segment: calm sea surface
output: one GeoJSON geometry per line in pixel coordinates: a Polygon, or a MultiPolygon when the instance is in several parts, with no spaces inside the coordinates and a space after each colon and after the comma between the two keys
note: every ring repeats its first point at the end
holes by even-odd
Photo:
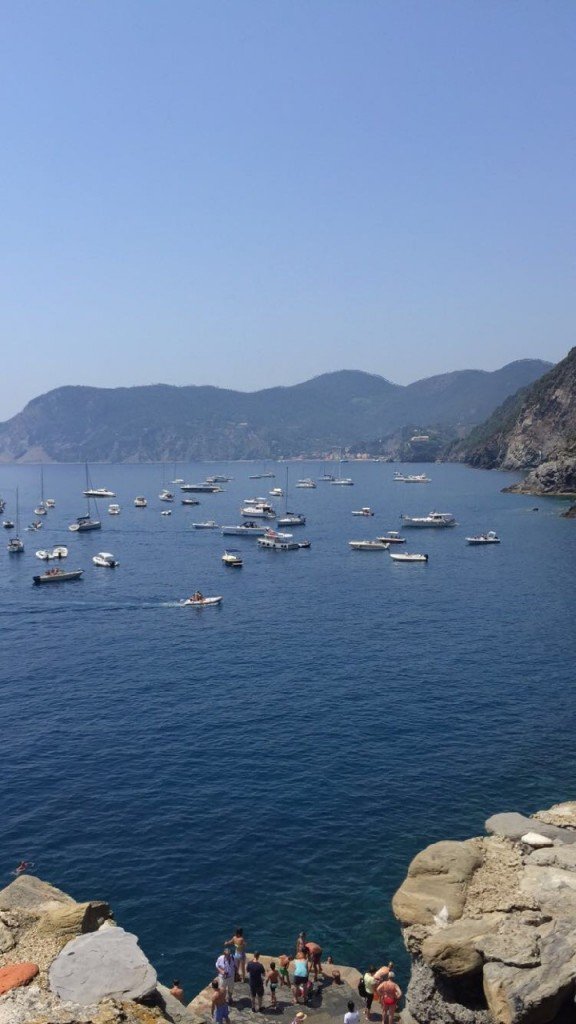
{"type": "Polygon", "coordinates": [[[244,548],[244,569],[227,570],[220,561],[226,542],[217,531],[194,531],[194,520],[238,523],[241,500],[285,483],[285,466],[274,465],[276,480],[249,481],[260,465],[223,463],[170,467],[167,476],[196,481],[215,471],[233,476],[224,493],[204,497],[196,509],[174,503],[172,517],[161,517],[162,468],[155,466],[93,466],[92,483],[114,489],[123,514],[112,518],[101,501],[102,532],[74,536],[66,527],[83,510],[83,466],[46,466],[44,493],[58,502],[38,534],[23,532],[41,495],[39,467],[0,467],[0,490],[13,516],[15,485],[19,485],[24,556],[6,554],[7,530],[0,533],[1,884],[22,857],[35,861],[36,872],[81,899],[108,898],[123,926],[136,932],[164,982],[180,975],[190,995],[210,978],[215,954],[240,923],[253,947],[276,953],[289,950],[302,927],[340,962],[364,963],[391,957],[406,966],[389,902],[413,855],[431,841],[480,834],[488,814],[511,809],[528,812],[574,795],[574,712],[576,523],[557,517],[565,502],[499,493],[514,477],[451,465],[429,465],[430,485],[394,484],[394,465],[350,463],[342,469],[355,480],[354,488],[293,489],[298,477],[323,475],[325,464],[290,465],[290,508],[306,513],[309,525],[294,532],[313,541],[310,550],[278,553],[257,549],[255,540],[228,538],[228,545],[244,548]],[[346,542],[399,527],[399,513],[425,513],[433,509],[455,513],[460,526],[444,531],[405,531],[409,549],[429,553],[428,565],[394,564],[386,554],[354,553],[346,542]],[[32,576],[44,566],[33,552],[58,543],[69,545],[68,568],[85,568],[83,581],[52,587],[32,587],[32,576]],[[175,606],[195,589],[225,597],[221,608],[200,610],[175,606]],[[501,546],[469,548],[463,537],[490,528],[500,533],[501,546]],[[91,555],[111,550],[122,563],[115,571],[94,568],[91,555]],[[351,509],[372,505],[374,519],[352,518],[351,509]],[[150,499],[146,511],[132,507],[138,493],[150,499]]]}

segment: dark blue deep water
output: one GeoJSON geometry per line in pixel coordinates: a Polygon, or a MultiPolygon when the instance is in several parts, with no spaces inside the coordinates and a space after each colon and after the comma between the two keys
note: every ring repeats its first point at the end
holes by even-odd
{"type": "MultiPolygon", "coordinates": [[[[513,477],[451,465],[427,467],[433,483],[417,487],[393,483],[393,465],[351,463],[346,468],[356,486],[292,490],[290,506],[306,512],[312,549],[282,554],[258,550],[253,540],[228,541],[245,549],[244,569],[227,570],[220,561],[225,544],[219,532],[192,530],[197,518],[234,524],[243,498],[285,483],[285,467],[275,466],[276,480],[248,481],[259,468],[249,464],[178,466],[177,475],[194,480],[218,471],[236,478],[194,510],[175,504],[172,517],[160,517],[160,466],[92,466],[92,484],[116,489],[123,514],[113,519],[102,502],[103,532],[73,536],[65,527],[83,508],[84,469],[80,466],[45,467],[45,494],[58,500],[39,534],[24,533],[26,554],[9,557],[0,534],[1,661],[0,665],[1,871],[3,885],[21,857],[34,860],[37,873],[80,898],[107,898],[124,926],[136,932],[164,981],[180,975],[190,994],[210,978],[215,953],[237,924],[243,924],[251,946],[278,953],[290,947],[302,927],[341,963],[402,957],[398,929],[388,906],[413,854],[431,841],[479,834],[486,815],[506,809],[529,811],[574,796],[574,711],[576,522],[558,518],[564,502],[499,493],[513,477]],[[411,549],[429,552],[428,565],[395,565],[386,554],[353,553],[346,541],[398,527],[399,512],[425,513],[434,508],[455,513],[460,525],[451,531],[406,531],[411,549]],[[42,568],[33,551],[60,542],[70,545],[68,566],[86,569],[82,582],[35,589],[31,577],[42,568]],[[196,589],[225,596],[222,608],[201,611],[173,605],[196,589]],[[466,547],[465,534],[497,529],[503,544],[482,550],[466,547]],[[93,568],[90,557],[99,550],[111,550],[122,563],[116,571],[93,568]],[[351,509],[370,504],[377,511],[374,519],[352,519],[351,509]],[[140,492],[151,500],[147,511],[136,510],[131,501],[140,492]]],[[[39,467],[0,467],[0,490],[14,513],[14,489],[19,484],[23,527],[40,497],[39,467]]],[[[324,464],[291,465],[291,479],[324,473],[324,464]]]]}

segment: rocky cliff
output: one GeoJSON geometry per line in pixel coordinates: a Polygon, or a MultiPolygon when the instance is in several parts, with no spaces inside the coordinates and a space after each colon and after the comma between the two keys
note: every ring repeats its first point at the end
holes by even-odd
{"type": "Polygon", "coordinates": [[[65,893],[33,876],[22,875],[0,892],[0,1024],[159,1024],[166,1021],[176,1024],[197,1024],[202,1019],[187,1010],[158,982],[156,972],[139,946],[137,938],[114,924],[108,904],[101,901],[77,902],[65,893]]]}
{"type": "Polygon", "coordinates": [[[526,493],[570,495],[576,492],[576,347],[569,352],[568,356],[535,383],[505,401],[482,426],[474,429],[464,441],[457,443],[448,456],[482,468],[499,468],[507,470],[529,469],[525,479],[507,490],[526,493]]]}
{"type": "Polygon", "coordinates": [[[406,879],[393,898],[393,909],[402,926],[405,944],[412,958],[411,980],[407,992],[405,1023],[413,1021],[424,1024],[559,1024],[574,1020],[576,983],[576,802],[557,805],[530,818],[516,813],[496,814],[485,823],[489,835],[460,842],[446,841],[431,845],[413,859],[406,879]]]}

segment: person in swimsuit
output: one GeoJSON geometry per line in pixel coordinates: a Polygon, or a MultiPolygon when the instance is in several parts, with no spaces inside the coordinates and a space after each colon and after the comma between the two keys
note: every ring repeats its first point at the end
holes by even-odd
{"type": "Polygon", "coordinates": [[[170,993],[184,1005],[184,991],[181,985],[181,980],[175,979],[170,989],[170,993]]]}
{"type": "Polygon", "coordinates": [[[296,952],[297,954],[301,952],[306,944],[306,931],[301,931],[298,936],[296,942],[296,952]]]}
{"type": "Polygon", "coordinates": [[[402,995],[402,991],[395,982],[394,972],[390,971],[387,978],[378,986],[377,993],[382,1005],[382,1024],[394,1024],[394,1020],[397,1004],[402,995]]]}
{"type": "Polygon", "coordinates": [[[246,981],[246,941],[243,935],[243,928],[237,927],[233,936],[230,940],[227,940],[226,945],[233,944],[235,950],[234,955],[235,967],[237,979],[243,983],[246,981]]]}
{"type": "Polygon", "coordinates": [[[307,998],[309,986],[309,978],[308,963],[306,955],[303,950],[295,956],[293,964],[293,973],[292,990],[294,998],[294,1003],[300,1003],[302,999],[305,1002],[307,998]]]}
{"type": "Polygon", "coordinates": [[[218,981],[214,980],[212,984],[213,993],[211,1003],[211,1012],[216,1024],[223,1024],[230,1021],[228,1004],[226,998],[226,993],[219,985],[218,981]]]}
{"type": "Polygon", "coordinates": [[[276,967],[276,962],[271,961],[269,971],[266,978],[266,985],[269,985],[271,996],[271,1008],[276,1009],[277,1007],[276,991],[280,980],[280,974],[276,967]]]}
{"type": "Polygon", "coordinates": [[[321,972],[321,966],[322,946],[312,941],[306,940],[305,951],[307,951],[310,966],[314,973],[314,980],[317,981],[319,968],[321,972]]]}
{"type": "Polygon", "coordinates": [[[283,953],[279,958],[279,968],[280,982],[281,986],[285,986],[290,987],[289,976],[289,971],[290,957],[283,953]]]}

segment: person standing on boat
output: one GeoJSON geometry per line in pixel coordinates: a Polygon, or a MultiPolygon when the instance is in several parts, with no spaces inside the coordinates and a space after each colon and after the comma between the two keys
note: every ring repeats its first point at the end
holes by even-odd
{"type": "Polygon", "coordinates": [[[218,957],[215,964],[218,974],[218,982],[220,987],[226,994],[229,1004],[232,1005],[235,979],[235,963],[230,948],[226,946],[221,956],[218,957]]]}
{"type": "Polygon", "coordinates": [[[242,982],[246,982],[246,941],[243,934],[243,928],[237,927],[232,938],[226,941],[226,945],[233,944],[235,949],[234,956],[236,975],[236,979],[242,982]]]}

